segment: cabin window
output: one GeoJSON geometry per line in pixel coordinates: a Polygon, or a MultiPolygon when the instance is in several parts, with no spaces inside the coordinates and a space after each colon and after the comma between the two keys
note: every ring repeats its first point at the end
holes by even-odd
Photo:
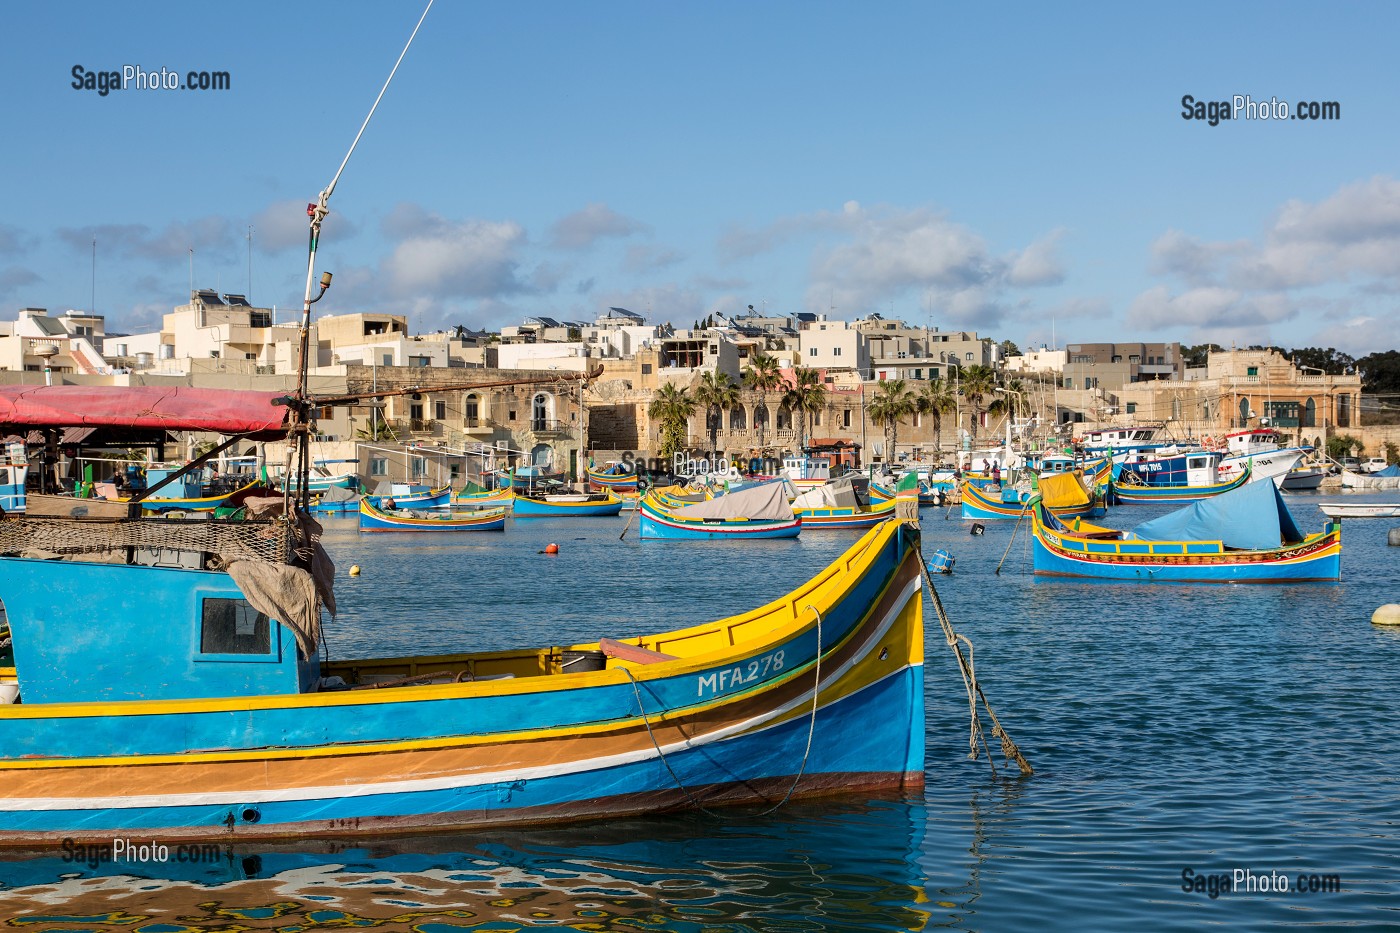
{"type": "Polygon", "coordinates": [[[266,655],[271,651],[270,625],[268,616],[254,609],[245,599],[207,598],[202,601],[201,637],[200,652],[206,654],[266,655]]]}

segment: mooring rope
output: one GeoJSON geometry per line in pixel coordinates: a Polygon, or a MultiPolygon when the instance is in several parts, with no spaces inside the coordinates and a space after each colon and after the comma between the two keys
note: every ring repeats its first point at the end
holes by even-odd
{"type": "MultiPolygon", "coordinates": [[[[821,678],[821,661],[823,642],[823,621],[820,612],[809,603],[806,608],[811,609],[816,617],[817,644],[814,666],[814,679],[812,705],[805,748],[797,773],[787,791],[779,801],[756,815],[765,816],[777,811],[791,799],[805,771],[813,744],[818,707],[821,678]]],[[[678,788],[682,791],[693,806],[708,816],[721,815],[705,807],[685,785],[668,760],[656,737],[644,707],[638,681],[629,667],[621,667],[631,682],[638,705],[638,709],[654,748],[678,788]]]]}
{"type": "Polygon", "coordinates": [[[1004,563],[1015,540],[1017,532],[1022,521],[1031,505],[1031,501],[1029,498],[1024,505],[1016,520],[1011,537],[1000,561],[995,569],[994,574],[999,576],[1001,568],[1004,563]]]}
{"type": "Polygon", "coordinates": [[[957,659],[969,699],[970,715],[969,759],[977,759],[979,746],[987,752],[987,758],[995,778],[996,768],[989,751],[975,700],[980,699],[993,724],[992,735],[1000,740],[1002,752],[1007,761],[1015,761],[1023,776],[1034,774],[1033,769],[1000,723],[976,678],[972,657],[973,647],[969,639],[955,632],[941,602],[920,547],[919,558],[923,578],[928,585],[938,619],[947,643],[957,659]],[[963,655],[959,642],[968,647],[968,657],[963,655]]]}

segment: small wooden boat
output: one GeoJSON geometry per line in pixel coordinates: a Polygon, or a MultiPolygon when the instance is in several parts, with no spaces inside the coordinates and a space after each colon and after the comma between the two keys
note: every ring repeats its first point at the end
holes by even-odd
{"type": "Polygon", "coordinates": [[[619,514],[623,505],[622,499],[607,492],[600,494],[578,493],[550,494],[530,496],[516,491],[513,500],[513,514],[519,518],[580,516],[613,516],[619,514]]]}
{"type": "Polygon", "coordinates": [[[200,497],[165,497],[155,496],[141,500],[140,505],[144,511],[156,513],[182,511],[194,511],[211,512],[238,496],[253,492],[262,486],[261,481],[255,480],[232,492],[220,495],[200,497]]]}
{"type": "Polygon", "coordinates": [[[509,489],[480,490],[470,491],[464,488],[453,495],[451,501],[452,509],[473,509],[503,507],[510,508],[514,502],[514,493],[509,489]]]}
{"type": "MultiPolygon", "coordinates": [[[[1077,473],[1052,473],[1038,478],[1038,495],[1047,509],[1060,518],[1100,516],[1106,511],[1104,493],[1091,493],[1077,473]]],[[[964,481],[961,490],[962,518],[973,520],[1017,520],[1026,514],[1033,494],[1027,490],[1019,490],[1013,487],[989,488],[971,481],[964,481]]]]}
{"type": "Polygon", "coordinates": [[[504,529],[508,510],[504,508],[484,509],[469,512],[453,513],[429,510],[387,510],[377,507],[364,498],[359,503],[360,523],[360,532],[450,532],[499,531],[504,529]]]}
{"type": "MultiPolygon", "coordinates": [[[[729,804],[773,805],[793,797],[889,790],[918,792],[925,780],[924,622],[918,532],[898,520],[874,527],[817,575],[767,605],[687,628],[524,649],[322,662],[321,611],[334,600],[333,579],[315,523],[300,515],[240,521],[113,517],[109,520],[6,517],[0,524],[0,595],[12,630],[20,703],[0,704],[0,846],[56,846],[65,840],[107,844],[115,837],[219,842],[416,832],[599,818],[729,804]],[[156,552],[182,559],[155,567],[156,552]],[[20,557],[38,548],[59,559],[20,557]]],[[[219,392],[224,423],[242,438],[285,432],[284,392],[219,392]]],[[[46,416],[42,424],[93,424],[92,408],[46,416]]],[[[203,407],[167,413],[195,425],[212,419],[203,407]]]]}
{"type": "Polygon", "coordinates": [[[314,513],[345,514],[358,512],[361,496],[347,487],[331,486],[309,500],[309,509],[314,513]]]}
{"type": "Polygon", "coordinates": [[[805,530],[817,530],[864,529],[895,515],[895,501],[889,500],[872,505],[863,502],[857,490],[854,476],[849,475],[831,481],[825,485],[800,494],[792,501],[792,509],[801,519],[805,530]]]}
{"type": "Polygon", "coordinates": [[[800,507],[793,510],[800,517],[803,529],[808,531],[831,530],[867,529],[882,521],[895,516],[895,502],[891,500],[877,505],[844,507],[832,506],[800,507]]]}
{"type": "Polygon", "coordinates": [[[1319,489],[1328,475],[1324,467],[1301,464],[1286,472],[1279,483],[1281,489],[1288,491],[1309,491],[1319,489]]]}
{"type": "Polygon", "coordinates": [[[1034,573],[1147,582],[1301,582],[1338,580],[1340,575],[1341,525],[1330,522],[1322,532],[1306,536],[1299,530],[1274,483],[1241,484],[1229,492],[1190,505],[1125,531],[1099,527],[1077,519],[1060,520],[1048,512],[1038,498],[1031,502],[1034,573]]]}
{"type": "Polygon", "coordinates": [[[363,497],[377,508],[404,509],[443,509],[450,508],[452,497],[452,491],[450,486],[431,488],[425,486],[408,484],[386,484],[389,488],[385,489],[383,484],[373,495],[363,497]]]}
{"type": "Polygon", "coordinates": [[[1329,502],[1316,504],[1318,508],[1326,516],[1333,519],[1350,518],[1383,518],[1400,517],[1400,503],[1351,503],[1329,502]]]}
{"type": "Polygon", "coordinates": [[[1162,485],[1143,483],[1139,474],[1125,471],[1112,483],[1111,498],[1122,504],[1132,504],[1192,502],[1220,495],[1234,490],[1250,482],[1251,472],[1247,463],[1245,468],[1230,480],[1221,482],[1213,481],[1213,468],[1201,473],[1209,480],[1205,482],[1176,485],[1162,485]]]}
{"type": "Polygon", "coordinates": [[[588,485],[599,490],[610,490],[615,493],[636,492],[638,488],[638,477],[633,467],[629,463],[616,462],[605,465],[601,470],[590,463],[584,468],[588,485]]]}
{"type": "Polygon", "coordinates": [[[643,497],[639,511],[640,537],[662,539],[718,539],[743,540],[796,537],[802,529],[802,518],[793,511],[787,499],[785,483],[774,482],[744,488],[710,500],[678,506],[669,506],[657,495],[650,493],[643,497]]]}

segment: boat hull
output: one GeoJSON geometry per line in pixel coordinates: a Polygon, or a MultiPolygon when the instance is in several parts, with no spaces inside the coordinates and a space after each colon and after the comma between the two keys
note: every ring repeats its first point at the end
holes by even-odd
{"type": "Polygon", "coordinates": [[[420,517],[385,512],[362,500],[359,508],[361,532],[398,532],[443,533],[486,531],[504,531],[508,509],[501,508],[481,510],[449,516],[447,512],[441,517],[420,517]]]}
{"type": "MultiPolygon", "coordinates": [[[[961,506],[963,519],[983,521],[992,520],[1016,520],[1028,514],[1030,494],[1022,493],[1025,497],[1022,501],[1014,503],[1000,501],[975,484],[968,482],[962,487],[961,506]]],[[[1080,506],[1051,509],[1054,515],[1063,518],[1100,516],[1105,512],[1102,496],[1094,496],[1091,500],[1080,506]]]]}
{"type": "Polygon", "coordinates": [[[610,490],[615,493],[634,492],[638,490],[638,476],[634,473],[611,473],[586,467],[585,471],[589,485],[598,490],[610,490]]]}
{"type": "Polygon", "coordinates": [[[1340,577],[1341,527],[1334,525],[1322,534],[1312,536],[1300,544],[1266,551],[1227,550],[1217,541],[1177,541],[1173,542],[1098,540],[1058,533],[1045,527],[1039,518],[1034,519],[1032,531],[1034,573],[1038,575],[1146,582],[1287,583],[1337,581],[1340,577]]]}
{"type": "Polygon", "coordinates": [[[362,497],[376,508],[382,508],[385,501],[392,498],[397,509],[426,509],[449,508],[452,500],[452,492],[450,487],[445,486],[424,493],[388,496],[367,495],[362,497]]]}
{"type": "MultiPolygon", "coordinates": [[[[456,656],[399,660],[420,670],[445,669],[450,682],[387,689],[149,701],[35,703],[0,707],[0,846],[66,839],[107,841],[125,832],[151,839],[243,839],[323,836],[522,824],[734,803],[776,804],[786,797],[923,786],[925,760],[922,578],[916,531],[892,521],[872,530],[811,580],[777,601],[731,618],[647,638],[658,660],[641,664],[616,653],[605,669],[563,674],[560,649],[506,656],[456,656]],[[515,665],[516,677],[455,682],[491,669],[486,664],[515,665]]],[[[119,571],[137,589],[155,575],[193,594],[230,587],[227,574],[200,572],[181,577],[156,567],[91,565],[104,580],[119,571]]],[[[26,560],[14,583],[84,577],[89,567],[26,560]]],[[[42,599],[15,597],[13,625],[24,626],[44,612],[42,599]]]]}
{"type": "Polygon", "coordinates": [[[1157,486],[1114,483],[1112,487],[1112,496],[1123,504],[1180,503],[1194,502],[1233,490],[1251,481],[1251,471],[1247,468],[1230,481],[1203,486],[1157,486]]]}
{"type": "Polygon", "coordinates": [[[796,515],[790,520],[721,519],[705,520],[678,518],[658,505],[649,497],[642,499],[639,510],[639,536],[644,539],[714,540],[719,539],[742,540],[784,538],[797,537],[803,528],[803,519],[796,515]]]}
{"type": "Polygon", "coordinates": [[[517,518],[580,516],[612,516],[620,514],[624,501],[611,495],[606,501],[594,502],[554,502],[528,497],[517,493],[514,498],[513,513],[517,518]]]}

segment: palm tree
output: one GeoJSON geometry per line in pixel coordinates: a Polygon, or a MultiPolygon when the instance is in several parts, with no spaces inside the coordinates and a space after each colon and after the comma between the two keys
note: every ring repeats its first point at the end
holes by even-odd
{"type": "Polygon", "coordinates": [[[941,458],[941,432],[943,416],[956,411],[957,405],[956,399],[949,385],[942,379],[932,378],[922,386],[916,398],[916,409],[922,414],[927,414],[932,418],[935,437],[935,447],[941,458]]]}
{"type": "Polygon", "coordinates": [[[884,426],[886,442],[886,462],[891,463],[895,461],[895,451],[897,439],[897,429],[900,422],[914,413],[917,409],[917,395],[901,378],[881,382],[877,385],[875,396],[867,409],[872,422],[884,426]]]}
{"type": "Polygon", "coordinates": [[[695,411],[698,403],[683,389],[679,389],[674,383],[666,383],[657,390],[648,408],[648,415],[661,423],[658,456],[667,461],[685,444],[688,434],[688,421],[695,411]]]}
{"type": "Polygon", "coordinates": [[[810,417],[824,408],[826,401],[826,391],[819,372],[809,368],[798,366],[793,369],[793,384],[784,395],[783,402],[797,417],[798,433],[798,454],[805,448],[810,417]]]}
{"type": "Polygon", "coordinates": [[[722,421],[724,412],[731,409],[737,404],[739,397],[739,389],[727,373],[717,370],[703,373],[699,383],[694,389],[693,396],[696,404],[706,408],[711,445],[711,461],[716,461],[717,433],[722,421]]]}
{"type": "Polygon", "coordinates": [[[972,435],[975,440],[980,413],[984,410],[982,404],[984,397],[990,395],[996,383],[996,372],[988,366],[977,364],[967,367],[961,371],[960,392],[971,404],[973,412],[972,425],[972,435]]]}
{"type": "MultiPolygon", "coordinates": [[[[779,362],[776,357],[759,352],[751,357],[750,364],[743,372],[743,383],[757,393],[766,412],[768,393],[778,390],[783,384],[779,362]]],[[[767,424],[767,417],[760,422],[755,418],[758,435],[759,447],[762,448],[764,443],[764,429],[767,424]]]]}

